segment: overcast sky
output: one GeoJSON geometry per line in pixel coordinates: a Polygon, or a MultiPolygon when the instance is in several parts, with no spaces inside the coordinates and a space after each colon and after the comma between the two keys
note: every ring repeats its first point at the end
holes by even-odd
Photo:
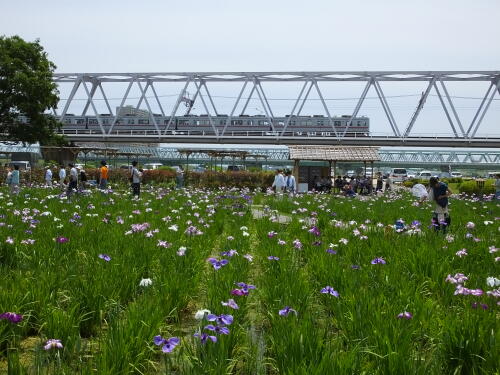
{"type": "MultiPolygon", "coordinates": [[[[323,0],[285,0],[253,0],[249,1],[195,0],[188,1],[150,0],[136,1],[118,0],[82,1],[60,0],[0,0],[0,34],[11,35],[17,34],[28,40],[38,38],[57,67],[57,72],[148,72],[189,71],[270,71],[347,70],[500,70],[500,0],[323,0]]],[[[401,128],[405,127],[418,100],[418,96],[406,102],[390,99],[401,128]]],[[[372,118],[372,127],[380,131],[389,129],[379,102],[371,101],[361,113],[372,118]]],[[[430,99],[427,119],[419,126],[424,132],[445,121],[436,98],[430,99]]],[[[483,130],[499,133],[500,101],[496,100],[485,118],[483,130]]],[[[480,98],[488,86],[473,85],[468,88],[450,87],[451,94],[480,98]]],[[[456,99],[466,121],[473,116],[480,99],[456,99]]],[[[420,94],[426,87],[418,86],[387,89],[386,95],[420,94]]],[[[355,97],[362,88],[355,87],[331,91],[326,97],[355,97]]],[[[335,114],[351,113],[355,104],[354,98],[331,110],[335,114]]],[[[298,93],[277,88],[269,97],[292,97],[298,93]]],[[[234,95],[238,91],[219,87],[218,95],[234,95]]],[[[159,94],[166,96],[176,91],[168,88],[161,88],[159,94]]],[[[116,88],[109,96],[120,96],[116,88]]],[[[66,89],[61,89],[61,97],[67,95],[66,89]]],[[[262,110],[256,101],[254,110],[262,110]]],[[[287,112],[293,102],[280,112],[287,112]]],[[[320,110],[316,105],[311,111],[320,110]]]]}

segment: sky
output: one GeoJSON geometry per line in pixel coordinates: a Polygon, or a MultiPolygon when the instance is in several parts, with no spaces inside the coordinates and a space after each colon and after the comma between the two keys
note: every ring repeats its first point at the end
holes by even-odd
{"type": "MultiPolygon", "coordinates": [[[[16,34],[28,40],[39,38],[50,58],[57,66],[56,72],[105,72],[290,71],[457,70],[500,70],[500,49],[498,45],[500,34],[500,0],[348,0],[311,0],[307,1],[257,0],[248,1],[198,0],[185,1],[155,0],[132,1],[124,0],[77,1],[67,0],[0,0],[0,34],[9,36],[16,34]]],[[[382,84],[400,128],[405,128],[426,85],[382,84]]],[[[488,84],[469,84],[450,84],[449,89],[465,127],[471,120],[488,84]]],[[[332,115],[351,114],[363,85],[341,85],[322,86],[332,115]]],[[[428,99],[414,132],[443,133],[451,131],[437,97],[433,95],[428,99]]],[[[300,89],[297,85],[281,85],[264,87],[278,115],[288,113],[300,89]]],[[[370,117],[372,131],[383,132],[391,131],[375,92],[371,91],[359,114],[370,117]]],[[[500,96],[498,92],[478,133],[500,134],[500,96]]],[[[240,87],[213,85],[213,94],[223,113],[228,113],[240,87]]],[[[166,108],[171,107],[180,87],[157,86],[157,90],[166,108]]],[[[105,87],[113,106],[118,106],[125,87],[105,87]]],[[[313,97],[307,112],[316,114],[323,110],[317,98],[313,97]]],[[[251,102],[250,114],[263,113],[257,98],[251,102]]],[[[69,112],[78,113],[84,101],[79,100],[69,112]]],[[[61,99],[66,98],[71,87],[60,87],[61,99]]],[[[134,87],[129,104],[138,96],[138,89],[134,87]]],[[[200,102],[194,112],[206,113],[200,102]]],[[[79,92],[76,97],[83,100],[85,92],[79,92]]]]}

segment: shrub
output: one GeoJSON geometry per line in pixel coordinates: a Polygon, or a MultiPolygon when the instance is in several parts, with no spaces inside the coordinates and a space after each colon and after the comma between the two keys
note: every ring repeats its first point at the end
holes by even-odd
{"type": "Polygon", "coordinates": [[[460,184],[459,189],[460,193],[464,193],[468,195],[477,194],[475,195],[484,194],[494,194],[495,192],[494,180],[485,180],[484,184],[484,188],[481,190],[475,180],[470,180],[472,181],[465,181],[460,184]]]}

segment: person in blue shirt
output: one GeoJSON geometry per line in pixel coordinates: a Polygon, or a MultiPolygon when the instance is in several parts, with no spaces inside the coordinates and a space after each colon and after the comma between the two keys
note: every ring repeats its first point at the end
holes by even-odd
{"type": "Polygon", "coordinates": [[[15,165],[11,175],[10,186],[10,190],[11,194],[18,194],[19,192],[20,174],[18,165],[15,165]]]}
{"type": "Polygon", "coordinates": [[[443,182],[439,181],[439,178],[435,177],[431,177],[429,181],[429,195],[428,197],[429,201],[433,201],[435,204],[432,221],[432,223],[436,231],[442,231],[444,234],[451,223],[451,219],[449,213],[448,206],[449,202],[448,198],[451,196],[452,192],[447,185],[443,182]]]}

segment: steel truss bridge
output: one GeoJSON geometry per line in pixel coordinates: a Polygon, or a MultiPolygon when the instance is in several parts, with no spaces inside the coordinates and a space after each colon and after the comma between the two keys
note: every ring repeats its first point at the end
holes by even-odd
{"type": "MultiPolygon", "coordinates": [[[[457,168],[500,169],[500,151],[458,150],[443,151],[433,150],[413,150],[406,148],[404,149],[379,150],[381,160],[375,165],[386,166],[403,166],[407,167],[450,166],[457,168]]],[[[178,152],[179,148],[163,147],[156,147],[141,145],[114,145],[110,147],[118,147],[120,151],[134,155],[152,155],[147,158],[152,161],[159,161],[174,164],[184,161],[185,157],[178,152]]],[[[245,147],[244,150],[261,157],[250,157],[247,161],[256,161],[261,164],[277,164],[289,162],[289,151],[285,148],[257,148],[245,147]]],[[[27,147],[0,145],[0,153],[25,152],[40,153],[40,146],[31,146],[27,147]]],[[[211,160],[205,152],[193,152],[189,157],[189,163],[206,163],[211,160]]],[[[101,158],[105,151],[104,147],[100,155],[89,154],[88,158],[101,158]]],[[[243,148],[224,148],[219,151],[228,150],[243,150],[243,148]]],[[[104,146],[98,144],[91,146],[95,147],[104,146]]]]}
{"type": "Polygon", "coordinates": [[[495,95],[500,93],[500,71],[378,71],[355,72],[257,72],[237,73],[233,72],[165,73],[54,73],[54,80],[58,85],[71,84],[72,89],[60,112],[53,113],[63,122],[68,116],[68,111],[79,89],[83,88],[86,102],[81,115],[86,116],[89,111],[97,119],[99,130],[80,129],[76,130],[67,129],[60,132],[72,141],[86,141],[180,143],[290,144],[368,145],[387,146],[500,147],[500,125],[498,134],[481,135],[478,131],[495,95]],[[322,82],[364,82],[364,87],[352,112],[351,119],[356,117],[372,86],[385,114],[387,132],[353,136],[347,134],[347,128],[339,132],[334,125],[331,113],[320,87],[322,82]],[[222,128],[216,126],[215,120],[220,114],[216,105],[216,99],[209,90],[208,83],[236,83],[242,85],[229,115],[224,117],[229,125],[232,118],[245,113],[251,98],[255,93],[264,111],[265,117],[271,126],[270,131],[261,132],[243,131],[239,132],[227,131],[227,125],[222,128]],[[406,124],[397,123],[382,87],[393,82],[426,82],[426,89],[415,103],[414,109],[406,124]],[[460,117],[447,88],[449,82],[484,82],[489,85],[471,122],[466,123],[460,117]],[[287,130],[291,120],[300,114],[312,91],[317,93],[327,121],[331,127],[331,132],[319,134],[298,133],[287,130]],[[280,130],[276,130],[277,120],[269,99],[263,88],[263,82],[300,82],[301,88],[288,113],[288,119],[280,130]],[[148,111],[152,130],[114,130],[119,118],[118,114],[124,107],[131,89],[135,85],[141,91],[136,110],[144,103],[148,111]],[[209,117],[211,131],[179,131],[171,129],[174,119],[178,114],[179,108],[187,100],[192,101],[190,105],[199,100],[209,117]],[[438,98],[449,125],[438,124],[436,134],[415,134],[412,129],[432,91],[438,98]],[[178,92],[176,101],[172,108],[165,108],[156,91],[155,84],[181,83],[182,88],[178,92]],[[113,111],[103,86],[114,83],[125,83],[127,87],[122,97],[117,112],[113,111]],[[104,115],[97,110],[95,93],[100,91],[109,113],[104,115]],[[152,109],[153,103],[159,107],[162,117],[168,120],[166,125],[160,124],[152,109]],[[192,99],[186,99],[187,87],[194,87],[196,91],[192,99]],[[247,99],[242,96],[247,88],[251,88],[247,99]],[[236,110],[243,105],[242,111],[236,110]]]}

